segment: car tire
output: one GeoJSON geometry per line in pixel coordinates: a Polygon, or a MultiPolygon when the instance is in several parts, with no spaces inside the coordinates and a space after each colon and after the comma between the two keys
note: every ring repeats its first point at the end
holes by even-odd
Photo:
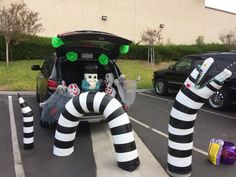
{"type": "Polygon", "coordinates": [[[228,107],[230,103],[230,99],[227,93],[224,89],[222,89],[220,90],[215,92],[208,100],[208,106],[212,109],[219,111],[226,110],[228,107]]]}
{"type": "Polygon", "coordinates": [[[166,95],[168,92],[167,81],[163,79],[156,79],[154,86],[155,93],[159,95],[166,95]]]}

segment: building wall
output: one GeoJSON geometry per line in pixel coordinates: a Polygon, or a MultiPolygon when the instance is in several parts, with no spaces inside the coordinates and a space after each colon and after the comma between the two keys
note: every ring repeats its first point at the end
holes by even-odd
{"type": "MultiPolygon", "coordinates": [[[[230,30],[236,27],[236,15],[204,7],[204,0],[150,0],[146,1],[140,0],[121,0],[117,1],[107,0],[29,0],[14,0],[17,1],[23,1],[33,10],[39,11],[44,29],[45,30],[39,34],[45,36],[53,36],[60,33],[77,30],[85,29],[96,30],[100,30],[113,33],[127,38],[135,42],[139,42],[141,37],[141,33],[148,28],[154,29],[158,29],[160,24],[164,24],[165,26],[162,32],[163,42],[164,43],[170,42],[176,44],[190,44],[194,43],[198,36],[204,36],[204,41],[208,43],[215,42],[219,42],[219,33],[225,30],[230,30]],[[100,17],[107,16],[107,20],[103,21],[100,17]]],[[[12,1],[10,0],[0,0],[0,4],[3,2],[12,1]]]]}

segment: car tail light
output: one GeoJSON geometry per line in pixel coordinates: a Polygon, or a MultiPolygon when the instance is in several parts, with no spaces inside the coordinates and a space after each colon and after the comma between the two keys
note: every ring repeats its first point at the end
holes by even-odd
{"type": "Polygon", "coordinates": [[[48,80],[48,88],[51,90],[56,90],[56,89],[58,85],[58,83],[54,80],[48,80]]]}

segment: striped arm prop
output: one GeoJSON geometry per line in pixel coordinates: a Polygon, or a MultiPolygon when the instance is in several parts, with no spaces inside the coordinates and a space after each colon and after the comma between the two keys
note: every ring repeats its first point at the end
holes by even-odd
{"type": "Polygon", "coordinates": [[[168,151],[167,160],[168,164],[167,171],[171,176],[178,176],[180,175],[187,176],[191,175],[192,165],[192,157],[193,139],[194,125],[197,114],[198,111],[214,92],[218,90],[222,87],[224,80],[230,77],[232,73],[227,69],[225,69],[215,77],[204,83],[202,83],[204,76],[214,61],[212,58],[207,58],[201,66],[193,70],[189,77],[185,81],[183,86],[178,93],[175,99],[172,109],[170,113],[170,118],[168,128],[169,137],[168,140],[168,151]]]}
{"type": "Polygon", "coordinates": [[[127,114],[124,110],[120,102],[113,97],[108,95],[103,92],[86,92],[72,98],[65,106],[65,108],[59,118],[58,123],[56,130],[55,136],[53,153],[58,156],[67,156],[71,154],[74,150],[74,142],[76,134],[76,130],[79,123],[80,118],[86,113],[93,112],[100,113],[104,115],[108,123],[111,132],[117,160],[118,166],[123,169],[129,171],[133,171],[138,167],[140,163],[132,130],[131,124],[129,118],[127,114]]]}
{"type": "Polygon", "coordinates": [[[19,93],[18,94],[18,99],[21,109],[23,117],[23,137],[24,149],[27,150],[33,149],[34,145],[34,135],[33,118],[33,113],[31,109],[19,93]]]}

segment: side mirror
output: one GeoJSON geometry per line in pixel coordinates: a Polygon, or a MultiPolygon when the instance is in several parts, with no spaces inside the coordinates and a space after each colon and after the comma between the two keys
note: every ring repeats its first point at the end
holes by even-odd
{"type": "Polygon", "coordinates": [[[41,68],[40,65],[32,65],[31,68],[31,70],[37,71],[42,69],[41,68]]]}

